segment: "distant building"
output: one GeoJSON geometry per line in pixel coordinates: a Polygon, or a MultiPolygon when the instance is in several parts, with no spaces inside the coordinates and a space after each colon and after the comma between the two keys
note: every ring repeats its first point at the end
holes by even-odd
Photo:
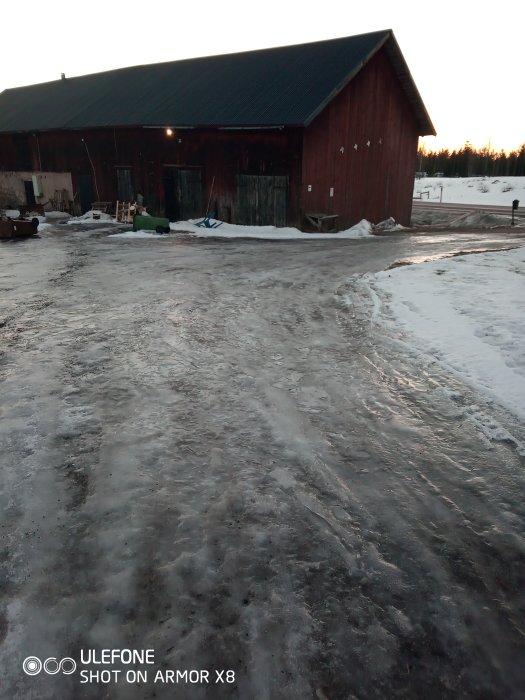
{"type": "MultiPolygon", "coordinates": [[[[95,200],[129,200],[141,193],[149,210],[175,220],[201,216],[210,208],[219,219],[245,224],[305,225],[307,213],[337,215],[337,228],[345,228],[363,218],[376,222],[391,216],[405,225],[410,219],[418,137],[436,133],[391,30],[313,43],[128,68],[8,90],[0,94],[0,171],[20,174],[19,192],[31,196],[30,175],[45,174],[49,183],[70,178],[71,197],[85,212],[95,200]]],[[[38,201],[43,202],[50,192],[40,193],[38,201]]]]}

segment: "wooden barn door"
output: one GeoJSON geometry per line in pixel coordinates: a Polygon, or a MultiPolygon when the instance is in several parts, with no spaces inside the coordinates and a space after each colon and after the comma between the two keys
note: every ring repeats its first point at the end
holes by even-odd
{"type": "Polygon", "coordinates": [[[237,175],[237,222],[246,225],[274,225],[280,227],[285,226],[287,222],[288,176],[269,176],[237,175]]]}
{"type": "Polygon", "coordinates": [[[202,200],[202,193],[201,170],[197,168],[186,169],[166,166],[163,173],[165,200],[165,214],[171,221],[186,220],[192,218],[196,218],[204,215],[202,200]]]}

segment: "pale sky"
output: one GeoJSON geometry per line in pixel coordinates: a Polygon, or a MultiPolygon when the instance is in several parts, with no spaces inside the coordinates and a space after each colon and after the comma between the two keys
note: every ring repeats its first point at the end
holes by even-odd
{"type": "Polygon", "coordinates": [[[117,2],[113,0],[90,0],[87,4],[61,0],[28,0],[12,9],[10,0],[2,3],[2,27],[0,43],[0,89],[58,79],[63,71],[69,77],[127,66],[321,40],[392,28],[439,136],[424,139],[429,148],[460,147],[469,139],[474,146],[490,145],[497,150],[518,148],[525,140],[525,94],[523,90],[524,62],[525,3],[517,0],[500,0],[487,3],[469,0],[363,0],[359,2],[327,0],[312,2],[285,0],[244,1],[236,0],[212,0],[208,2],[156,0],[117,2]]]}

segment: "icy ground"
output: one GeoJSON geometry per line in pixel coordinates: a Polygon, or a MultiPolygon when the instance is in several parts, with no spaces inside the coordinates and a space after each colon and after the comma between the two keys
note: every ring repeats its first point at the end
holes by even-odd
{"type": "MultiPolygon", "coordinates": [[[[525,681],[525,548],[524,463],[514,444],[495,435],[491,441],[467,411],[474,404],[487,416],[495,406],[441,363],[423,363],[373,318],[378,301],[361,276],[385,270],[397,260],[524,244],[520,235],[394,235],[356,240],[254,241],[188,239],[124,240],[107,235],[112,229],[55,226],[36,239],[0,244],[0,506],[2,543],[0,629],[1,699],[9,700],[176,698],[180,700],[290,700],[524,698],[525,681]],[[27,676],[21,669],[26,656],[80,658],[80,649],[154,648],[156,667],[171,669],[234,669],[237,679],[232,686],[79,683],[79,674],[27,676]]],[[[504,429],[506,414],[496,415],[504,429]]]]}

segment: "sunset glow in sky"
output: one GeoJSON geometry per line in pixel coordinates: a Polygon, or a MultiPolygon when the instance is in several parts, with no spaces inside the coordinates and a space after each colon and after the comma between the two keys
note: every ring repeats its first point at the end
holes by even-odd
{"type": "Polygon", "coordinates": [[[484,4],[470,0],[427,2],[369,0],[364,3],[328,0],[309,3],[286,0],[266,0],[256,3],[232,0],[209,3],[130,0],[126,3],[91,0],[88,6],[57,0],[49,0],[45,3],[28,0],[19,9],[27,19],[11,17],[9,24],[4,24],[0,44],[0,91],[6,88],[58,79],[63,71],[68,77],[133,65],[315,41],[392,28],[439,136],[423,139],[428,148],[461,147],[468,140],[477,147],[489,144],[496,150],[518,148],[525,140],[523,77],[524,69],[523,33],[525,26],[525,2],[506,0],[484,4]]]}

